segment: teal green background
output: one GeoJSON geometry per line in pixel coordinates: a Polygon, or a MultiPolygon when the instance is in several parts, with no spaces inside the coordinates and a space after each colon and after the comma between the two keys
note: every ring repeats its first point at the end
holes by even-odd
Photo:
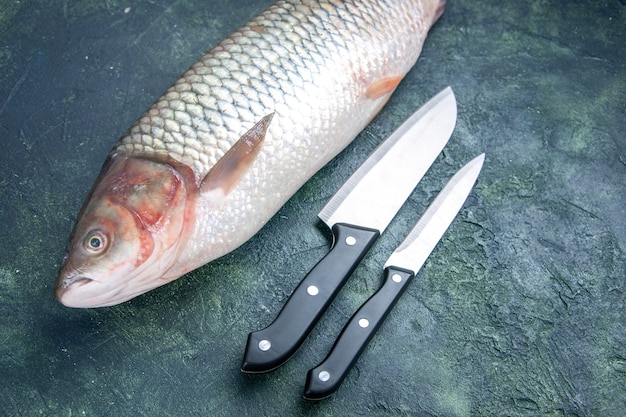
{"type": "Polygon", "coordinates": [[[350,416],[622,416],[626,407],[626,315],[625,310],[626,242],[626,6],[624,0],[449,1],[447,11],[431,32],[418,63],[401,84],[386,108],[344,152],[312,178],[253,239],[236,251],[168,285],[119,306],[88,310],[67,309],[53,299],[53,282],[75,217],[112,144],[173,81],[209,48],[268,5],[271,1],[0,1],[0,278],[0,416],[350,416]],[[329,250],[330,234],[316,218],[317,212],[366,156],[422,103],[449,84],[455,90],[459,111],[457,126],[448,146],[296,355],[284,366],[266,375],[244,375],[239,370],[247,333],[269,325],[301,278],[329,250]],[[336,394],[323,402],[310,403],[300,398],[306,372],[324,358],[344,323],[381,282],[383,264],[451,174],[480,152],[488,154],[479,182],[456,220],[336,394]]]}

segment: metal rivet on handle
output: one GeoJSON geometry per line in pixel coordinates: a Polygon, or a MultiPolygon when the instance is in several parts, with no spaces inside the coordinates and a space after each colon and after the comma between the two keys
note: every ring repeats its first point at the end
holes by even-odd
{"type": "Polygon", "coordinates": [[[325,382],[329,380],[330,378],[330,373],[326,371],[321,371],[318,375],[319,380],[323,382],[325,382]]]}
{"type": "Polygon", "coordinates": [[[347,236],[349,237],[346,237],[345,242],[347,245],[351,246],[355,245],[357,241],[355,237],[351,236],[347,236]]]}
{"type": "Polygon", "coordinates": [[[392,280],[396,283],[400,283],[402,280],[402,278],[400,274],[396,274],[392,275],[392,280]]]}
{"type": "Polygon", "coordinates": [[[319,292],[319,290],[316,286],[312,285],[307,288],[307,293],[312,296],[316,296],[319,292]]]}
{"type": "Polygon", "coordinates": [[[262,351],[268,351],[271,347],[271,342],[268,340],[264,340],[266,339],[259,341],[258,346],[258,348],[262,351]]]}

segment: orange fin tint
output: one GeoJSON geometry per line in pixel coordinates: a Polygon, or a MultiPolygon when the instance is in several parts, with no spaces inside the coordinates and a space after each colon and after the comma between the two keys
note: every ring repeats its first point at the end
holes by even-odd
{"type": "Polygon", "coordinates": [[[444,12],[446,5],[446,0],[439,0],[439,1],[435,10],[434,16],[433,23],[439,19],[444,12]]]}
{"type": "Polygon", "coordinates": [[[379,79],[371,83],[367,88],[366,93],[366,97],[370,99],[377,99],[382,97],[393,91],[401,81],[403,77],[402,75],[397,75],[379,79]]]}
{"type": "Polygon", "coordinates": [[[264,117],[247,132],[233,145],[211,169],[202,181],[199,189],[203,193],[218,189],[222,191],[224,195],[228,195],[244,176],[256,158],[260,150],[270,123],[273,117],[274,112],[264,117]]]}

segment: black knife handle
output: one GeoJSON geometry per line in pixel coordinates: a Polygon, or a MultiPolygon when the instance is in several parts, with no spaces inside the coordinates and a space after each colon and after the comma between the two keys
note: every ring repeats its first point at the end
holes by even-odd
{"type": "Polygon", "coordinates": [[[412,271],[394,267],[387,267],[385,271],[385,280],[381,288],[366,301],[352,317],[343,329],[329,354],[319,365],[308,372],[304,391],[304,398],[310,400],[320,400],[329,396],[337,390],[349,371],[355,363],[360,355],[406,288],[414,276],[412,271]]]}
{"type": "Polygon", "coordinates": [[[272,324],[266,328],[249,334],[241,370],[247,373],[258,373],[270,371],[285,363],[295,352],[305,339],[321,316],[380,234],[378,230],[359,227],[346,224],[336,224],[332,227],[333,245],[329,253],[319,261],[295,289],[272,324]]]}

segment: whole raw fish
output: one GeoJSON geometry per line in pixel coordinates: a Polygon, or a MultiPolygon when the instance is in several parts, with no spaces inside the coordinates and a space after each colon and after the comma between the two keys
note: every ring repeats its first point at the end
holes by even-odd
{"type": "Polygon", "coordinates": [[[429,29],[442,13],[446,0],[363,0],[341,1],[286,0],[275,3],[212,49],[188,70],[121,138],[109,155],[79,215],[55,286],[58,301],[69,307],[97,307],[117,304],[171,281],[196,268],[235,249],[255,234],[314,173],[349,144],[386,103],[398,83],[416,62],[429,29]]]}

